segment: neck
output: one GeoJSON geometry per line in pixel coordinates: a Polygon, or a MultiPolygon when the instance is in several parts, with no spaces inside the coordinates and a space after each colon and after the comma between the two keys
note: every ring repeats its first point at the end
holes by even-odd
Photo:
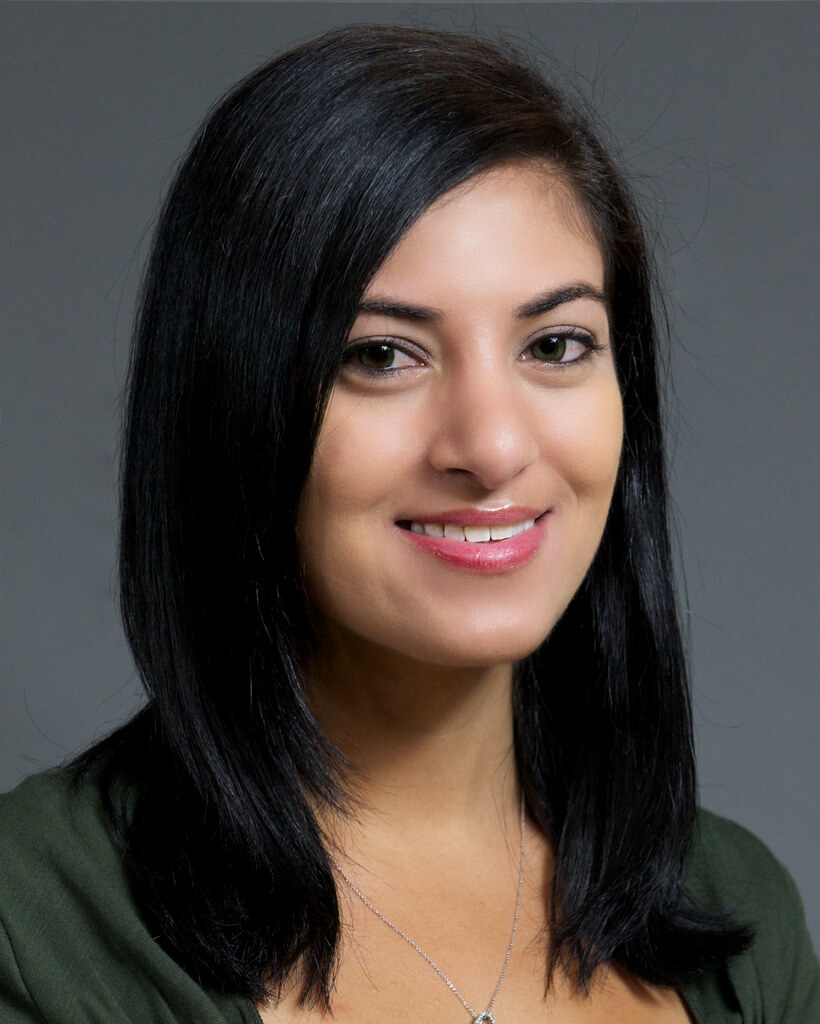
{"type": "Polygon", "coordinates": [[[508,664],[474,668],[456,668],[424,665],[391,652],[344,645],[315,664],[311,673],[311,704],[323,731],[357,769],[354,795],[363,813],[356,812],[357,821],[369,830],[426,832],[472,834],[486,827],[490,820],[515,820],[518,812],[518,790],[514,759],[511,697],[512,667],[508,664]]]}

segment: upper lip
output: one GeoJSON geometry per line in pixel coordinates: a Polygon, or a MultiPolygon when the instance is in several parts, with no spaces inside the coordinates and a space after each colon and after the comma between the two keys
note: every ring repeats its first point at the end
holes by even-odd
{"type": "Polygon", "coordinates": [[[434,513],[401,517],[397,522],[415,522],[421,524],[450,524],[466,526],[504,526],[517,524],[529,520],[535,520],[547,510],[520,506],[508,506],[503,508],[493,509],[466,508],[446,510],[434,513]]]}

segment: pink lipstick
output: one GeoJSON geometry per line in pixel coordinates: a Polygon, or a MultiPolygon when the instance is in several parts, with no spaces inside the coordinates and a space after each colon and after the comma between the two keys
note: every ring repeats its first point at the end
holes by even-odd
{"type": "Polygon", "coordinates": [[[527,563],[536,554],[545,534],[547,514],[544,510],[516,506],[495,510],[484,510],[472,508],[450,510],[398,520],[397,524],[407,541],[436,558],[455,567],[485,573],[501,573],[511,571],[527,563]]]}

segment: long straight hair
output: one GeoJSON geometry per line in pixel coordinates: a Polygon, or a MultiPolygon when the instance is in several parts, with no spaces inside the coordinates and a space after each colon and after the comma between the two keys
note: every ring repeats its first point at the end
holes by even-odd
{"type": "Polygon", "coordinates": [[[592,227],[604,253],[614,352],[625,414],[623,453],[609,519],[593,565],[569,607],[541,648],[515,668],[514,747],[529,810],[555,848],[549,975],[560,963],[585,986],[599,965],[613,960],[646,981],[675,984],[718,964],[749,942],[748,932],[685,903],[682,885],[696,812],[690,703],[671,571],[651,267],[639,216],[621,175],[595,135],[588,118],[513,50],[468,36],[422,30],[375,27],[338,30],[291,51],[255,71],[214,108],[197,135],[164,203],[143,285],[130,370],[123,444],[120,578],[123,621],[149,701],[141,714],[79,760],[80,769],[103,766],[110,811],[122,829],[140,905],[165,947],[202,985],[260,1000],[298,971],[304,999],[329,1005],[341,929],[335,884],[311,801],[345,809],[344,765],[319,728],[307,702],[302,668],[313,645],[294,534],[296,513],[325,405],[359,301],[368,282],[409,226],[443,193],[483,170],[513,160],[538,162],[565,182],[592,227]]]}

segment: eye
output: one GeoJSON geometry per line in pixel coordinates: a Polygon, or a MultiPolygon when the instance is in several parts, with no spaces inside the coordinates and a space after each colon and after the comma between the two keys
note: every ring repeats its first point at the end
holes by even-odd
{"type": "Polygon", "coordinates": [[[540,362],[565,365],[576,362],[586,357],[593,351],[599,348],[593,336],[586,331],[562,329],[548,332],[531,343],[528,349],[534,359],[540,362]]]}
{"type": "Polygon", "coordinates": [[[361,365],[369,369],[374,369],[381,370],[391,368],[396,360],[396,350],[393,346],[385,344],[380,344],[360,348],[354,353],[361,365]]]}
{"type": "Polygon", "coordinates": [[[420,365],[420,360],[388,340],[370,340],[349,346],[343,358],[343,366],[347,369],[373,375],[387,374],[420,365]]]}

